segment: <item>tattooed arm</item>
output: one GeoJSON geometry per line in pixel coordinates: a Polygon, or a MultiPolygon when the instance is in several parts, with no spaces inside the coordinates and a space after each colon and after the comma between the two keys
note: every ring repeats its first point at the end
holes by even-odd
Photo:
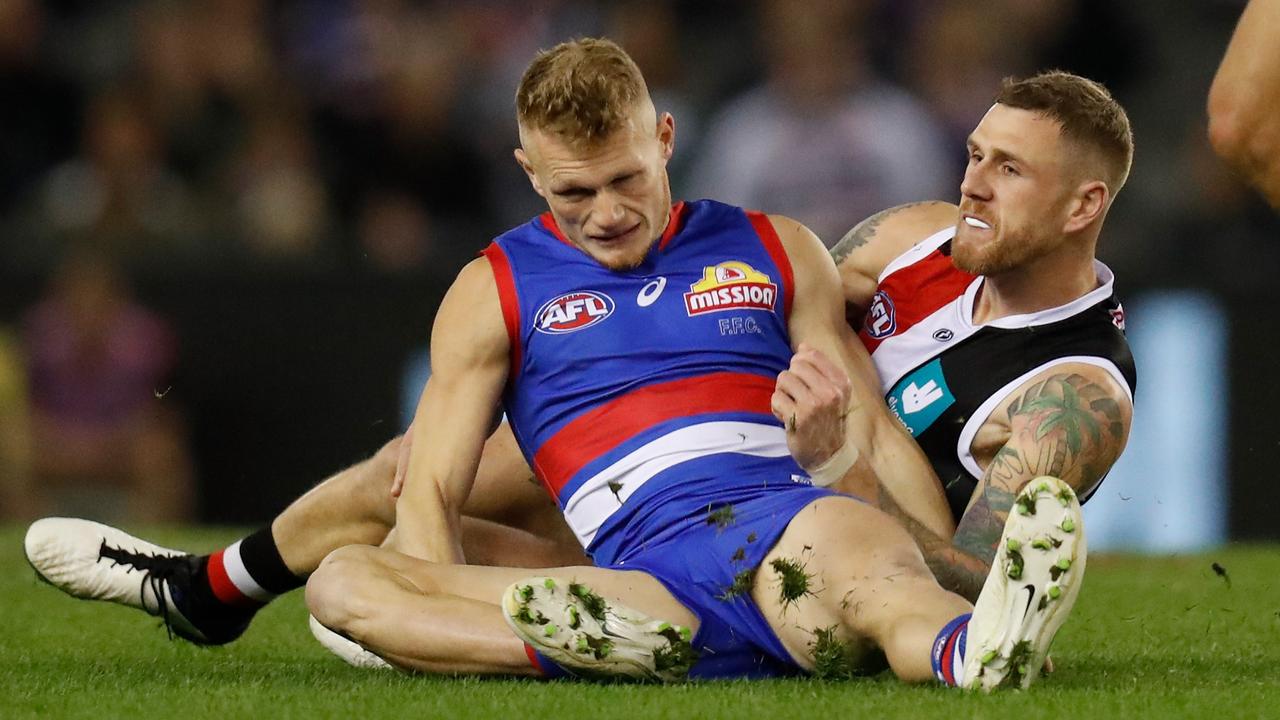
{"type": "Polygon", "coordinates": [[[855,331],[861,326],[863,317],[875,293],[880,275],[890,262],[914,245],[937,231],[956,224],[959,209],[953,204],[934,201],[923,201],[889,208],[866,218],[848,232],[830,251],[839,272],[846,303],[846,318],[855,331]]]}
{"type": "MultiPolygon", "coordinates": [[[[850,425],[859,446],[869,451],[835,488],[874,502],[879,494],[881,507],[893,507],[904,522],[918,527],[930,536],[950,538],[954,524],[940,484],[928,465],[915,462],[924,455],[900,423],[891,417],[888,422],[863,422],[856,415],[850,425]]],[[[847,233],[830,252],[838,270],[844,298],[846,323],[856,330],[861,327],[865,313],[875,293],[881,274],[890,263],[917,243],[942,229],[954,226],[958,217],[958,207],[945,202],[927,201],[887,209],[864,220],[847,233]]],[[[852,353],[857,380],[866,387],[862,397],[876,396],[880,405],[879,381],[873,364],[865,352],[852,353]]]]}
{"type": "MultiPolygon", "coordinates": [[[[950,543],[908,524],[940,584],[972,600],[976,598],[984,582],[1015,496],[1030,480],[1046,474],[1063,479],[1079,493],[1091,487],[1106,474],[1124,448],[1132,418],[1132,404],[1124,388],[1107,372],[1093,365],[1071,363],[1053,367],[1017,389],[979,432],[1008,437],[994,454],[950,543]]],[[[894,515],[892,507],[881,507],[894,515]]]]}

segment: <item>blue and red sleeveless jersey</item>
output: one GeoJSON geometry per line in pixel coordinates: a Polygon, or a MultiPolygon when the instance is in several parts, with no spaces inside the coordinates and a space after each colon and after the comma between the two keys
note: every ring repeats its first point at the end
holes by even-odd
{"type": "Polygon", "coordinates": [[[561,507],[569,524],[585,547],[594,552],[593,543],[656,495],[706,498],[742,486],[786,480],[801,472],[788,453],[784,430],[771,413],[770,400],[777,374],[788,367],[792,352],[786,324],[794,287],[790,263],[767,217],[709,200],[675,204],[668,226],[640,266],[623,272],[605,268],[562,236],[549,212],[498,237],[484,252],[494,270],[511,344],[511,370],[503,402],[515,436],[535,473],[561,507]]]}

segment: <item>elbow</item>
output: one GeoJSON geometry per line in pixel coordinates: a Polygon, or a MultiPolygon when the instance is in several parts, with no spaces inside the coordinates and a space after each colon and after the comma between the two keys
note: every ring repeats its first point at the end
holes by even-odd
{"type": "Polygon", "coordinates": [[[1209,96],[1208,107],[1208,139],[1215,153],[1245,175],[1255,185],[1274,171],[1273,167],[1280,163],[1280,127],[1270,127],[1266,119],[1250,98],[1237,90],[1214,84],[1209,96]]]}
{"type": "Polygon", "coordinates": [[[1243,103],[1240,93],[1223,84],[1215,83],[1211,88],[1208,98],[1208,139],[1215,153],[1234,164],[1243,156],[1248,143],[1246,139],[1248,134],[1243,103]]]}

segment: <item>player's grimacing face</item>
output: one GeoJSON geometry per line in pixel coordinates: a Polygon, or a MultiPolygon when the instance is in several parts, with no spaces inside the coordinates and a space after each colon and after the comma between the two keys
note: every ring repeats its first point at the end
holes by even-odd
{"type": "Polygon", "coordinates": [[[558,136],[535,129],[523,132],[523,155],[517,154],[534,183],[535,189],[545,198],[564,236],[602,265],[614,270],[626,270],[639,265],[664,229],[672,201],[665,167],[673,146],[674,124],[669,113],[655,119],[652,111],[637,111],[628,125],[597,143],[571,143],[558,136]]]}
{"type": "Polygon", "coordinates": [[[1056,121],[1034,112],[996,104],[986,114],[968,139],[968,161],[961,188],[960,217],[952,247],[953,261],[957,267],[974,274],[993,275],[1019,267],[1048,253],[1063,240],[1062,228],[1070,183],[1066,145],[1056,121]]]}

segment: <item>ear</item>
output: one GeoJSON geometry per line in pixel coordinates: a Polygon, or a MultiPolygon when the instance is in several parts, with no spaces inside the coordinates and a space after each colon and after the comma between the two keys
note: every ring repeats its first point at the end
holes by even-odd
{"type": "Polygon", "coordinates": [[[659,115],[656,129],[657,139],[661,146],[662,155],[664,162],[670,160],[674,153],[675,135],[676,131],[674,118],[670,112],[664,112],[659,115]]]}
{"type": "Polygon", "coordinates": [[[545,198],[545,194],[538,179],[533,166],[527,154],[523,148],[515,148],[514,153],[515,159],[527,176],[530,182],[532,187],[537,194],[545,198]]]}
{"type": "Polygon", "coordinates": [[[1098,180],[1093,180],[1080,185],[1074,192],[1069,205],[1069,211],[1063,230],[1067,234],[1073,234],[1083,230],[1101,219],[1108,206],[1110,194],[1106,184],[1098,180]]]}

